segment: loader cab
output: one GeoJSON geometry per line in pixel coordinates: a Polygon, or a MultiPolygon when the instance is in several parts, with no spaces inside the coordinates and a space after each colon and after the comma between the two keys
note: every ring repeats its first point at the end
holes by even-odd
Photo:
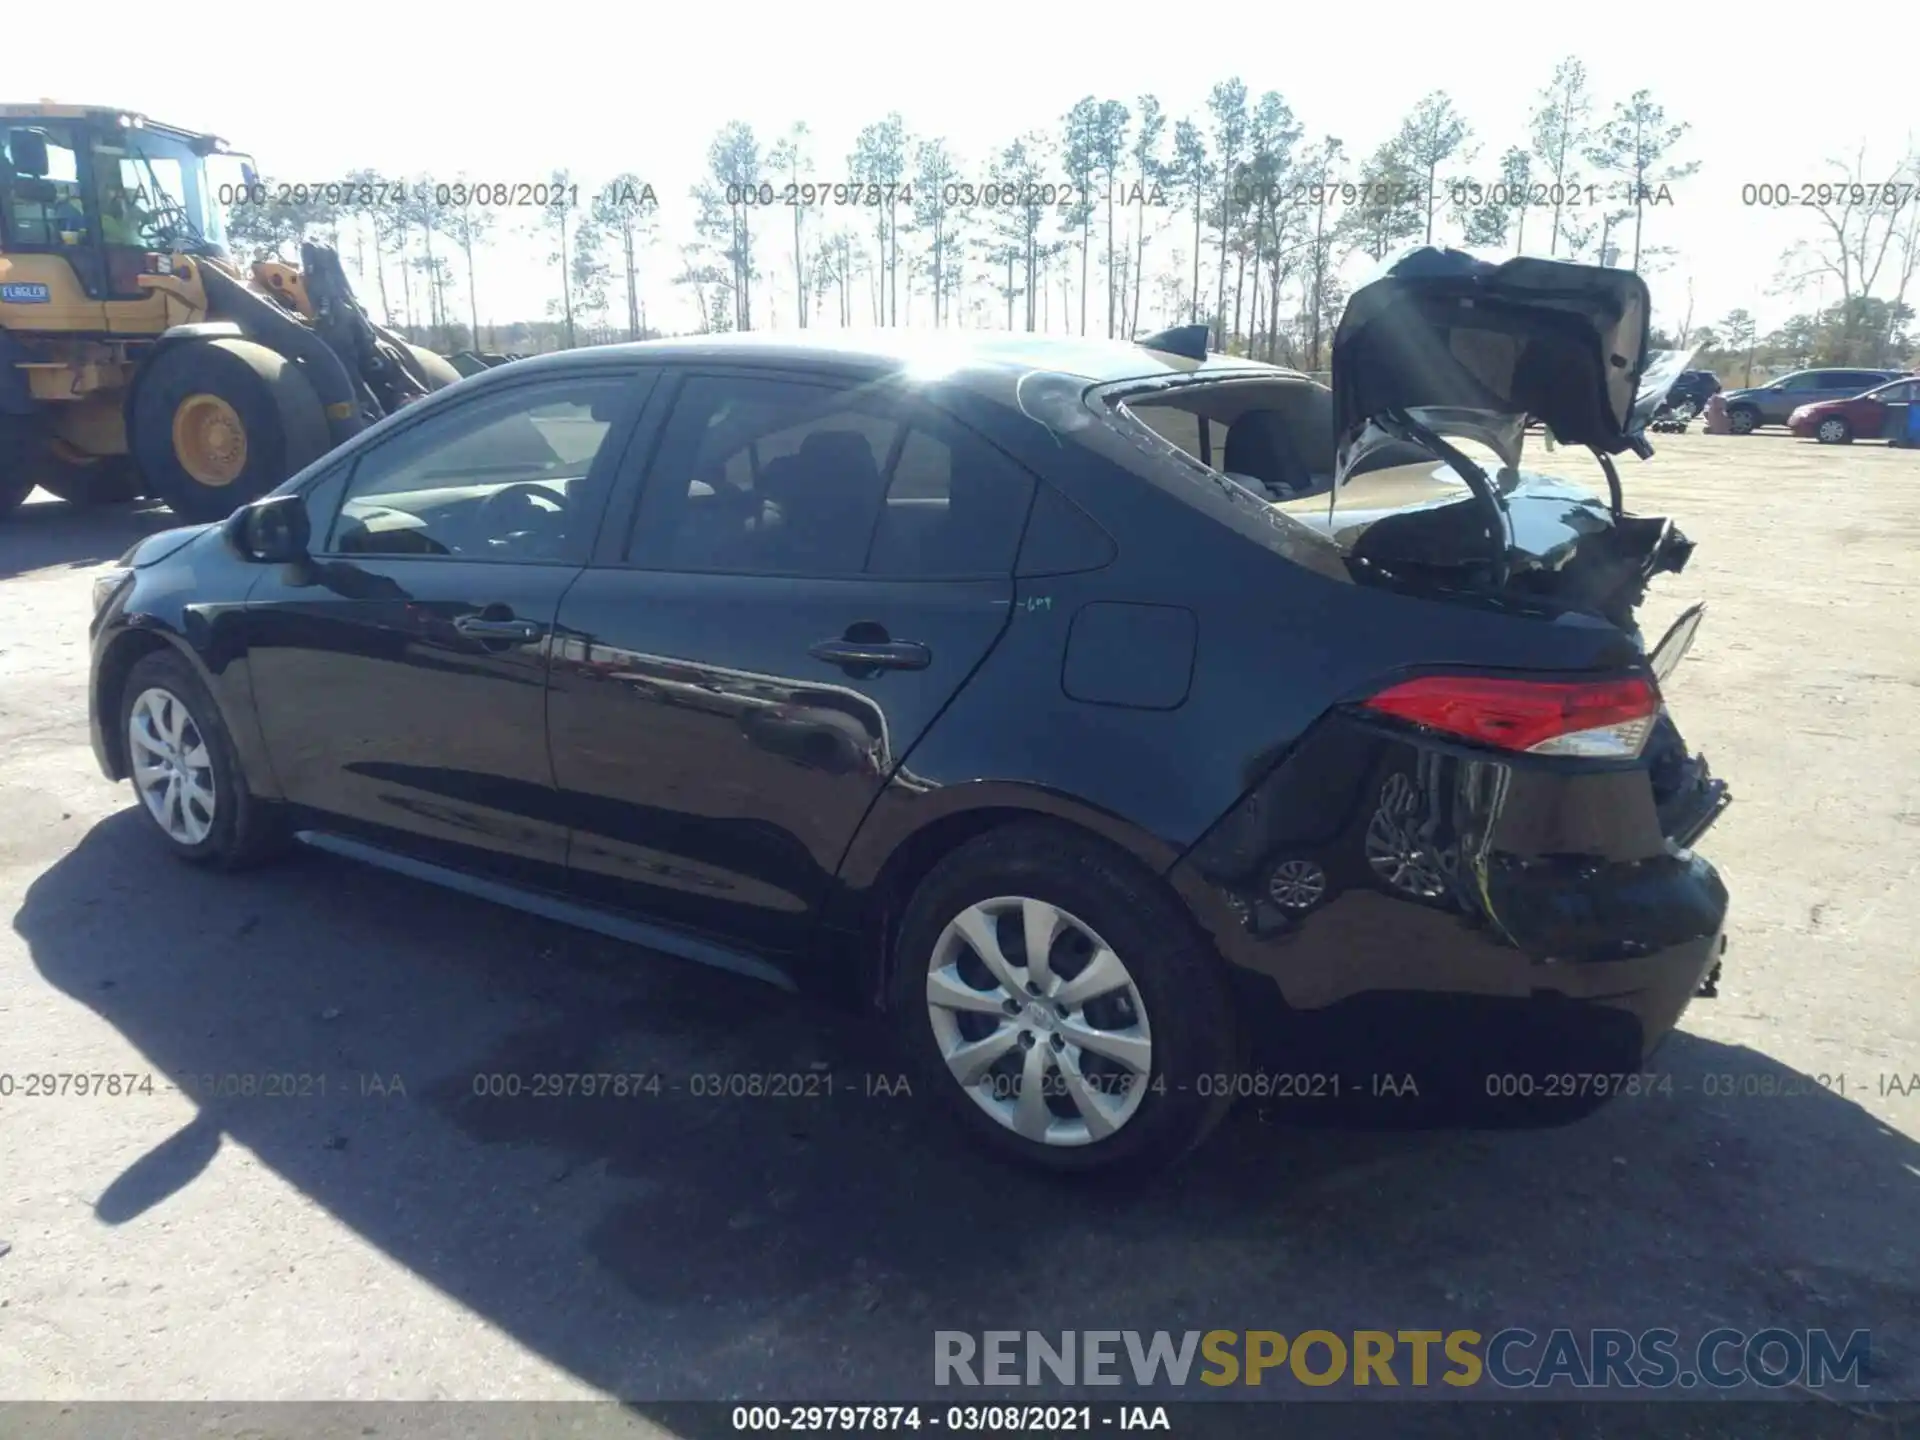
{"type": "Polygon", "coordinates": [[[217,139],[153,124],[135,115],[49,106],[37,110],[0,106],[0,253],[56,256],[66,261],[89,300],[142,299],[138,277],[154,269],[153,257],[178,253],[225,254],[225,212],[214,171],[223,167],[239,173],[240,161],[217,139]]]}

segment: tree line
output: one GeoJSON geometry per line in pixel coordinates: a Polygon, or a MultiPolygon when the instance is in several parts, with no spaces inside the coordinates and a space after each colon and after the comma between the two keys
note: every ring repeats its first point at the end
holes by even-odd
{"type": "MultiPolygon", "coordinates": [[[[1207,322],[1219,349],[1319,370],[1355,264],[1421,241],[1659,270],[1674,260],[1657,235],[1674,189],[1700,167],[1685,153],[1688,129],[1643,89],[1603,107],[1579,59],[1567,58],[1536,94],[1524,137],[1490,150],[1443,89],[1427,94],[1370,150],[1310,132],[1278,90],[1254,94],[1238,76],[1214,85],[1200,114],[1172,118],[1156,97],[1080,99],[1051,127],[1016,136],[971,161],[893,112],[862,129],[845,156],[824,155],[804,121],[768,137],[735,120],[712,137],[691,200],[691,225],[663,259],[659,197],[637,171],[589,185],[556,170],[531,204],[504,209],[466,181],[406,183],[365,202],[371,171],[350,175],[345,199],[319,195],[234,207],[230,232],[243,253],[293,255],[301,238],[328,238],[357,269],[388,320],[443,348],[551,348],[651,336],[646,297],[670,286],[690,299],[699,332],[814,325],[958,325],[1126,336],[1163,324],[1207,322]],[[552,284],[547,316],[483,328],[476,255],[509,243],[544,255],[552,284]]],[[[1841,298],[1758,336],[1745,310],[1695,330],[1691,312],[1668,340],[1734,346],[1744,362],[1886,363],[1912,346],[1906,292],[1920,258],[1920,158],[1910,154],[1888,177],[1870,171],[1864,154],[1836,163],[1833,203],[1812,207],[1818,231],[1783,257],[1777,294],[1828,284],[1841,298]]]]}

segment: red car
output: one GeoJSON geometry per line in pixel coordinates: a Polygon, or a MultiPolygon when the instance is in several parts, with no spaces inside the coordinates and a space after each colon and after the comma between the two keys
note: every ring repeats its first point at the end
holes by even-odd
{"type": "Polygon", "coordinates": [[[1920,379],[1908,377],[1881,385],[1853,398],[1825,401],[1803,406],[1792,412],[1787,423],[1795,437],[1814,438],[1823,443],[1849,443],[1856,438],[1875,439],[1905,433],[1907,408],[1920,400],[1920,379]],[[1888,430],[1890,412],[1897,418],[1896,428],[1888,430]]]}

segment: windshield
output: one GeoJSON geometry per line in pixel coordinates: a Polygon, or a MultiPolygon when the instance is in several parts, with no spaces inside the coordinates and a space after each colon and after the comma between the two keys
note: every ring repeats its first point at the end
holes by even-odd
{"type": "Polygon", "coordinates": [[[96,185],[99,191],[103,234],[108,244],[163,250],[183,243],[202,242],[224,249],[226,245],[224,213],[213,200],[205,161],[182,139],[149,130],[123,130],[96,140],[93,149],[96,185]]]}

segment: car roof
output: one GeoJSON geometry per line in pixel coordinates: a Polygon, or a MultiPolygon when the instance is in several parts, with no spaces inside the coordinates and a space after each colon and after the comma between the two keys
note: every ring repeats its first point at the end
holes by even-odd
{"type": "Polygon", "coordinates": [[[925,373],[930,379],[953,372],[996,372],[1012,379],[1036,371],[1081,378],[1093,385],[1135,380],[1246,375],[1309,379],[1304,373],[1240,357],[1211,353],[1201,362],[1127,341],[1008,332],[908,329],[751,332],[671,338],[591,347],[531,357],[486,371],[474,379],[526,375],[538,369],[644,362],[682,364],[721,363],[803,368],[820,365],[925,373]]]}

